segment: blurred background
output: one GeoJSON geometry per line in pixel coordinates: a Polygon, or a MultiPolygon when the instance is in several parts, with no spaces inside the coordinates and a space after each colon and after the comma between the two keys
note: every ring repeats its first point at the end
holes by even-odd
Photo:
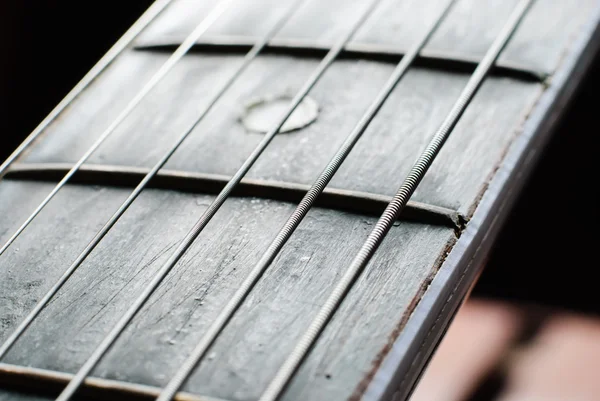
{"type": "MultiPolygon", "coordinates": [[[[597,185],[600,171],[598,154],[597,95],[600,90],[600,57],[566,115],[514,210],[470,299],[460,312],[414,395],[413,400],[443,401],[528,400],[600,400],[600,297],[595,273],[598,268],[600,217],[597,185]]],[[[0,59],[0,111],[3,124],[0,140],[0,159],[4,160],[153,1],[148,0],[88,2],[77,1],[37,0],[37,1],[0,1],[0,29],[2,52],[0,59]]]]}

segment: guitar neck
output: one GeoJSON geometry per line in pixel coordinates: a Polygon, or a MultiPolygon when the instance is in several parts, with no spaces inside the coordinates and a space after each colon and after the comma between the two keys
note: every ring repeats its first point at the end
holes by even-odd
{"type": "Polygon", "coordinates": [[[0,397],[27,401],[29,392],[42,392],[41,399],[68,399],[75,394],[95,399],[265,400],[405,400],[463,298],[477,277],[499,229],[562,112],[586,72],[598,44],[598,2],[441,0],[379,1],[158,1],[8,161],[0,185],[0,319],[0,397]]]}

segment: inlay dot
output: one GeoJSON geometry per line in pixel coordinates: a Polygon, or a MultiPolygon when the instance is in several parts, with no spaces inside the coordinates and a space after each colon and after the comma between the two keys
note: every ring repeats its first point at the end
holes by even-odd
{"type": "MultiPolygon", "coordinates": [[[[290,95],[280,95],[261,98],[246,105],[241,120],[246,129],[253,132],[265,133],[272,129],[289,107],[293,99],[290,95]]],[[[307,126],[316,120],[319,111],[317,103],[307,95],[283,125],[279,132],[283,133],[298,130],[307,126]]]]}

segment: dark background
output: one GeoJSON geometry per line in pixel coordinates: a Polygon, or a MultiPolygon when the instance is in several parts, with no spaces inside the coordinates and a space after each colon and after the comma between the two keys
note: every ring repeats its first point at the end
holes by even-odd
{"type": "Polygon", "coordinates": [[[0,159],[4,160],[56,105],[151,4],[153,0],[100,1],[46,0],[0,0],[0,43],[2,47],[0,57],[0,114],[3,126],[0,138],[0,159]]]}
{"type": "MultiPolygon", "coordinates": [[[[567,114],[504,229],[490,261],[475,290],[475,294],[554,306],[595,313],[600,312],[600,306],[595,273],[599,266],[597,254],[600,247],[598,231],[600,218],[597,186],[599,182],[597,109],[596,96],[600,89],[600,65],[598,61],[567,114]]],[[[151,0],[94,2],[46,0],[28,1],[0,1],[0,41],[2,48],[0,59],[0,106],[3,129],[0,139],[0,159],[4,160],[139,16],[151,4],[151,0]]]]}

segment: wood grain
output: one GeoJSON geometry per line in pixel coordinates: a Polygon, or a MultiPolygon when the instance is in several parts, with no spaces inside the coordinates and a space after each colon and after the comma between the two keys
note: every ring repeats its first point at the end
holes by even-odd
{"type": "MultiPolygon", "coordinates": [[[[237,401],[256,400],[372,227],[375,217],[315,207],[307,217],[188,382],[185,391],[237,401]]],[[[286,202],[254,198],[231,198],[219,212],[98,367],[94,376],[156,386],[164,385],[262,253],[295,206],[286,202]]],[[[4,360],[9,363],[68,372],[77,370],[214,197],[209,194],[193,194],[164,189],[146,190],[53,300],[4,360]]],[[[367,383],[385,356],[456,240],[454,229],[415,222],[403,222],[394,227],[293,380],[283,399],[338,400],[361,397],[359,383],[367,383]]],[[[125,188],[68,185],[0,259],[0,340],[5,337],[72,261],[128,194],[125,188]]],[[[546,85],[496,77],[484,84],[412,199],[471,215],[503,157],[546,85]]],[[[464,74],[415,67],[399,85],[331,183],[332,187],[388,195],[395,192],[417,155],[450,108],[469,76],[464,74]]],[[[278,136],[250,172],[248,178],[302,184],[311,183],[361,116],[394,67],[386,62],[344,59],[335,63],[310,95],[321,107],[316,121],[304,129],[278,136]]],[[[92,157],[90,163],[140,167],[151,167],[199,113],[240,61],[239,55],[193,53],[185,57],[92,157]]],[[[231,175],[262,137],[246,131],[238,120],[244,105],[258,97],[295,93],[318,62],[314,58],[269,55],[258,58],[169,162],[167,168],[205,174],[231,175]]],[[[31,163],[71,163],[77,160],[167,57],[164,53],[127,50],[56,120],[22,160],[31,163]]],[[[551,73],[558,67],[571,38],[581,30],[594,1],[567,2],[540,0],[502,57],[551,73]]],[[[462,0],[429,48],[481,56],[515,2],[462,0]]],[[[387,2],[358,35],[357,40],[399,44],[400,49],[413,42],[432,18],[439,0],[423,1],[387,2]]],[[[311,1],[280,35],[334,41],[361,9],[363,2],[320,2],[311,1]]],[[[0,181],[0,240],[6,240],[53,186],[46,182],[0,181]]],[[[284,11],[285,2],[271,0],[236,6],[210,34],[258,35],[284,11]]],[[[209,3],[180,0],[146,32],[145,38],[182,37],[209,3]]],[[[0,393],[0,399],[15,399],[15,393],[0,393]]]]}
{"type": "MultiPolygon", "coordinates": [[[[416,68],[402,81],[330,184],[337,188],[393,195],[417,156],[445,116],[468,78],[465,74],[446,73],[416,68]]],[[[541,89],[539,84],[520,82],[505,78],[486,82],[414,196],[414,200],[449,208],[467,214],[496,165],[489,160],[499,160],[541,89]],[[457,157],[461,152],[477,157],[457,157]]],[[[316,121],[304,130],[278,135],[249,173],[249,178],[292,182],[306,184],[312,183],[354,126],[391,71],[391,66],[385,63],[345,60],[335,64],[310,95],[322,108],[316,121]]],[[[152,166],[172,144],[181,131],[192,122],[200,107],[209,99],[201,94],[216,92],[218,82],[223,81],[228,69],[224,67],[215,77],[214,66],[232,62],[227,56],[204,56],[192,55],[183,61],[175,71],[92,157],[90,163],[142,166],[152,166]],[[182,108],[170,106],[181,103],[182,108]]],[[[286,57],[264,56],[253,65],[167,164],[166,168],[229,175],[234,173],[261,138],[261,134],[247,132],[239,121],[240,111],[252,98],[297,91],[315,65],[317,61],[286,57]]],[[[61,125],[51,126],[48,137],[25,160],[29,162],[74,162],[104,129],[104,120],[117,115],[122,105],[117,102],[99,103],[94,90],[123,93],[128,90],[117,81],[108,79],[92,89],[69,112],[70,116],[89,114],[90,118],[71,118],[61,125]],[[76,134],[82,131],[87,133],[85,138],[76,134]]],[[[134,53],[122,63],[138,64],[141,69],[148,69],[147,60],[167,57],[163,54],[134,53]]]]}
{"type": "MultiPolygon", "coordinates": [[[[366,237],[375,219],[324,209],[316,209],[311,212],[213,349],[209,358],[191,382],[189,391],[233,400],[256,398],[303,328],[323,301],[340,271],[348,265],[356,248],[366,237]],[[256,366],[263,366],[261,377],[256,377],[256,366]]],[[[142,311],[94,374],[98,376],[158,386],[165,384],[261,253],[294,205],[258,199],[232,199],[216,217],[142,311]]],[[[40,368],[74,372],[164,260],[169,252],[213,196],[182,194],[169,191],[147,190],[63,288],[6,358],[7,363],[32,365],[40,368]]],[[[373,269],[360,280],[319,344],[315,356],[307,361],[306,372],[295,381],[290,394],[309,399],[325,399],[342,390],[349,396],[354,389],[345,385],[348,380],[356,382],[369,370],[371,357],[386,345],[389,335],[420,292],[445,244],[454,237],[453,229],[409,223],[395,226],[373,262],[373,269]],[[327,386],[317,390],[315,382],[327,386]]],[[[10,311],[14,321],[24,314],[65,265],[63,259],[73,259],[82,246],[83,233],[92,231],[115,200],[125,195],[126,190],[104,189],[102,198],[92,188],[72,186],[63,195],[84,202],[85,208],[71,208],[56,201],[15,244],[20,250],[3,255],[0,266],[2,294],[10,294],[10,311]],[[52,234],[47,228],[61,225],[58,209],[68,210],[81,227],[52,234]],[[56,249],[51,253],[33,251],[39,248],[33,239],[44,240],[45,249],[56,249]]],[[[4,181],[0,185],[12,185],[11,192],[26,195],[32,188],[17,188],[21,184],[4,181]]],[[[49,185],[39,183],[36,189],[43,192],[49,185]]]]}

